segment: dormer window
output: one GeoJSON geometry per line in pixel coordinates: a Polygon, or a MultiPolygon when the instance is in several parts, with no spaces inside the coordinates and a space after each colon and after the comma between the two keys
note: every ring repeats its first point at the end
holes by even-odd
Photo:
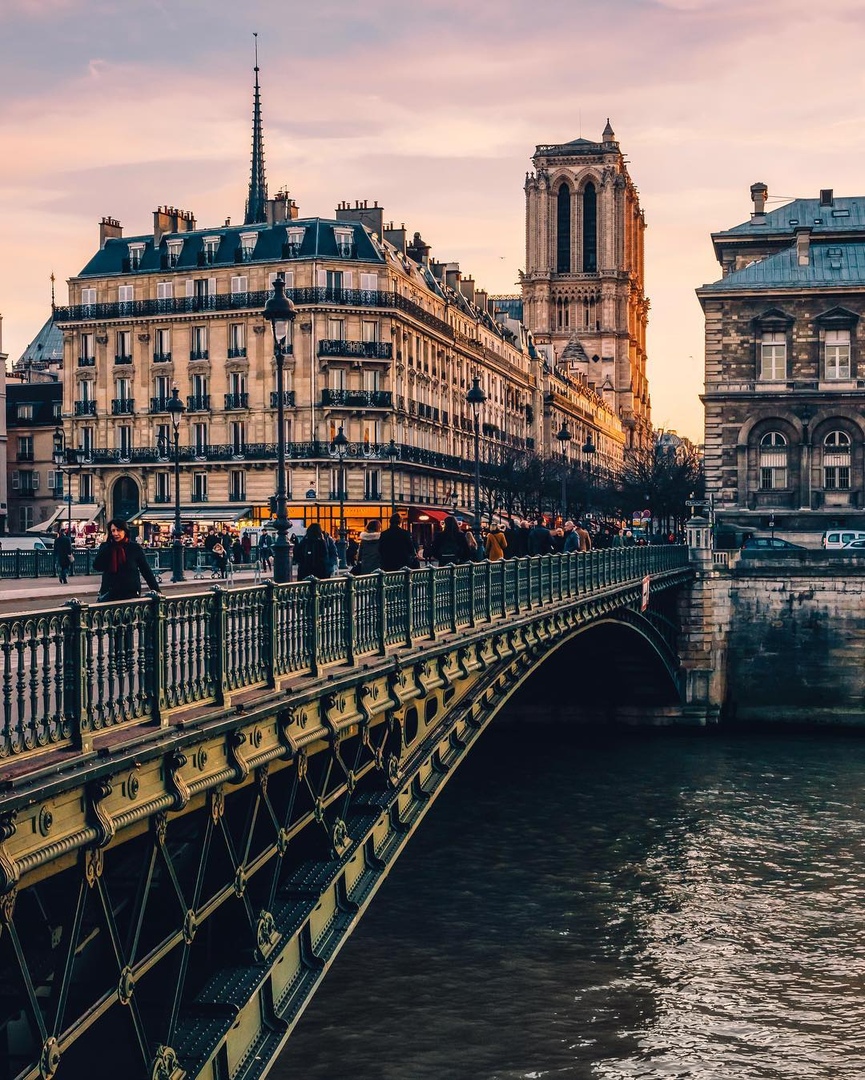
{"type": "Polygon", "coordinates": [[[166,244],[167,248],[167,252],[166,259],[168,267],[175,267],[178,263],[182,249],[183,241],[179,240],[168,240],[166,244]]]}
{"type": "Polygon", "coordinates": [[[129,245],[128,251],[129,265],[130,271],[139,270],[145,247],[145,243],[135,243],[129,245]]]}
{"type": "Polygon", "coordinates": [[[240,248],[242,261],[250,261],[253,259],[254,251],[256,245],[258,233],[249,233],[241,234],[240,239],[240,248]]]}
{"type": "Polygon", "coordinates": [[[203,241],[203,255],[205,263],[210,264],[215,262],[220,241],[220,237],[205,237],[203,241]]]}
{"type": "Polygon", "coordinates": [[[351,257],[354,249],[354,231],[350,228],[344,228],[334,227],[334,233],[338,254],[342,257],[351,257]]]}
{"type": "Polygon", "coordinates": [[[288,227],[287,232],[286,246],[287,250],[286,253],[287,257],[297,257],[300,253],[305,233],[305,227],[288,227]]]}

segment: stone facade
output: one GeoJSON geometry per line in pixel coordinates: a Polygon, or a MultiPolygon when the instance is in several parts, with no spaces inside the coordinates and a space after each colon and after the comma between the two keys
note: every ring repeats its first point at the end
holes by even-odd
{"type": "Polygon", "coordinates": [[[526,268],[522,278],[523,317],[539,348],[546,350],[551,366],[563,368],[568,377],[594,390],[616,415],[625,434],[625,445],[648,445],[651,438],[650,400],[646,370],[646,329],[649,305],[644,289],[644,213],[609,121],[599,143],[581,138],[565,144],[537,146],[533,159],[534,172],[526,177],[526,268]]]}
{"type": "Polygon", "coordinates": [[[865,199],[839,199],[827,190],[817,199],[802,199],[766,213],[766,186],[753,185],[754,211],[749,222],[712,236],[724,278],[697,291],[705,314],[705,463],[708,492],[713,496],[718,524],[757,532],[773,530],[813,547],[828,526],[865,526],[865,327],[861,319],[865,306],[865,199]]]}

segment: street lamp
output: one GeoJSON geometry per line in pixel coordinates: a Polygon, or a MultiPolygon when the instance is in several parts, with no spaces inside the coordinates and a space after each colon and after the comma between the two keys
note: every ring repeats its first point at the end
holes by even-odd
{"type": "Polygon", "coordinates": [[[591,496],[592,482],[592,473],[593,457],[596,452],[596,448],[593,442],[591,432],[589,432],[584,443],[581,448],[586,460],[587,474],[588,500],[591,496]]]}
{"type": "Polygon", "coordinates": [[[285,278],[280,274],[273,280],[273,290],[264,307],[264,318],[271,323],[277,382],[277,449],[278,455],[276,497],[276,537],[273,556],[273,579],[276,584],[290,581],[289,545],[287,539],[289,528],[286,499],[286,460],[284,362],[288,341],[289,329],[296,316],[295,306],[285,295],[285,278]]]}
{"type": "Polygon", "coordinates": [[[178,386],[173,386],[172,394],[165,406],[170,415],[173,431],[174,461],[174,522],[172,552],[172,582],[184,581],[182,533],[180,509],[180,461],[179,438],[180,422],[185,409],[184,405],[179,396],[178,386]]]}
{"type": "Polygon", "coordinates": [[[331,444],[331,451],[337,458],[339,462],[339,472],[338,477],[339,489],[340,519],[339,538],[337,544],[338,568],[343,569],[347,568],[346,555],[346,546],[347,533],[345,519],[345,458],[349,443],[341,425],[331,444]]]}
{"type": "Polygon", "coordinates": [[[769,524],[770,528],[770,535],[772,540],[774,540],[775,524],[775,515],[773,511],[770,516],[769,524]]]}
{"type": "Polygon", "coordinates": [[[561,513],[563,524],[565,519],[567,510],[567,489],[566,491],[568,461],[567,456],[567,445],[572,437],[570,432],[567,427],[566,421],[563,421],[562,426],[556,435],[557,440],[559,441],[561,446],[563,463],[562,467],[561,490],[561,513]]]}
{"type": "Polygon", "coordinates": [[[384,449],[384,454],[388,457],[390,464],[391,494],[391,515],[393,516],[395,512],[395,460],[399,457],[400,453],[399,448],[392,437],[387,445],[384,449]]]}
{"type": "Polygon", "coordinates": [[[471,406],[473,414],[474,446],[474,465],[475,469],[474,480],[474,525],[473,529],[480,549],[480,476],[479,453],[479,420],[480,410],[486,400],[486,395],[480,384],[479,376],[474,376],[472,386],[466,394],[466,402],[471,406]]]}
{"type": "Polygon", "coordinates": [[[72,496],[71,477],[73,468],[77,469],[80,475],[84,457],[84,450],[66,447],[63,429],[58,426],[54,432],[54,448],[52,456],[54,463],[63,474],[64,467],[68,470],[66,495],[67,505],[67,525],[71,539],[72,527],[72,496]]]}

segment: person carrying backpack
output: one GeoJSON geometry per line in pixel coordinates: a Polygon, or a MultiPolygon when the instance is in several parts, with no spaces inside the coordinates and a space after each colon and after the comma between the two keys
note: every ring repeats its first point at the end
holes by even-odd
{"type": "Polygon", "coordinates": [[[324,533],[319,523],[314,522],[308,526],[305,536],[296,544],[294,557],[298,568],[298,580],[312,576],[319,578],[331,577],[335,571],[337,563],[337,554],[335,545],[331,537],[324,533]]]}
{"type": "Polygon", "coordinates": [[[470,561],[470,552],[465,535],[461,532],[456,518],[452,515],[448,515],[443,521],[441,530],[435,536],[432,547],[432,556],[440,566],[455,563],[465,563],[470,561]]]}

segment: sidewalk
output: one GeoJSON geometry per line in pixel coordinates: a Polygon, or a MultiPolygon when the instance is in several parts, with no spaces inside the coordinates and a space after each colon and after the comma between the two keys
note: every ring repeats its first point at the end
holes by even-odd
{"type": "MultiPolygon", "coordinates": [[[[94,601],[98,591],[101,578],[99,574],[71,576],[67,585],[63,585],[54,577],[0,579],[0,601],[15,602],[31,599],[36,600],[56,599],[61,604],[72,598],[94,601]]],[[[204,592],[216,584],[227,588],[252,585],[255,580],[255,571],[251,568],[244,568],[235,572],[231,581],[211,578],[209,568],[201,578],[194,578],[194,570],[185,571],[185,578],[183,582],[174,583],[170,580],[171,570],[163,570],[161,574],[161,589],[167,593],[177,590],[189,592],[204,592]]],[[[262,574],[261,581],[269,580],[271,574],[262,574]]],[[[148,587],[144,584],[145,593],[148,587]]]]}

